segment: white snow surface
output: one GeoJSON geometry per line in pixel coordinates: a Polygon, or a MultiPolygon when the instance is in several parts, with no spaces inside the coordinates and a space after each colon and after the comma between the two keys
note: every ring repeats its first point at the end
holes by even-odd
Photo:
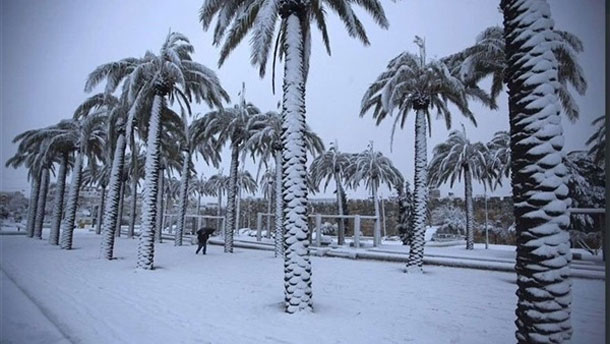
{"type": "MultiPolygon", "coordinates": [[[[424,266],[424,274],[404,274],[404,263],[399,263],[312,257],[314,313],[290,315],[283,313],[283,259],[273,258],[273,252],[236,248],[233,254],[222,253],[222,246],[208,245],[207,255],[195,255],[193,246],[174,247],[170,241],[155,247],[155,271],[135,271],[137,240],[117,237],[114,261],[99,259],[100,236],[77,228],[74,235],[74,250],[66,251],[42,241],[19,236],[0,236],[0,267],[45,313],[59,331],[53,331],[49,322],[35,320],[42,316],[37,308],[15,295],[20,292],[6,287],[3,277],[1,317],[3,328],[9,323],[36,323],[38,339],[47,335],[41,342],[61,341],[60,332],[76,343],[411,343],[514,343],[516,295],[515,274],[510,273],[430,266],[424,266]]],[[[573,279],[572,323],[574,330],[572,343],[602,343],[604,334],[604,281],[573,279]]],[[[14,341],[19,332],[2,330],[1,343],[14,341]]]]}

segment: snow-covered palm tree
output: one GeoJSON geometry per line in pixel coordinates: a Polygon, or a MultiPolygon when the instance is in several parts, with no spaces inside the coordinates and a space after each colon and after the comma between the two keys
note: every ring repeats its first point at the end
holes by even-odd
{"type": "Polygon", "coordinates": [[[259,186],[256,181],[252,176],[249,171],[242,170],[238,172],[236,183],[237,191],[236,209],[236,213],[235,230],[241,229],[239,224],[241,203],[242,191],[250,194],[254,194],[259,186]]]}
{"type": "MultiPolygon", "coordinates": [[[[474,45],[444,59],[451,71],[458,75],[468,84],[475,84],[490,75],[492,80],[490,93],[494,99],[499,95],[506,79],[508,63],[505,53],[506,42],[503,27],[494,26],[486,29],[479,34],[474,45]]],[[[572,121],[576,120],[579,116],[579,108],[572,96],[569,85],[576,90],[577,94],[584,95],[587,85],[582,68],[577,61],[577,54],[584,50],[582,41],[575,35],[565,31],[552,29],[552,35],[551,50],[558,63],[558,93],[560,102],[567,117],[572,121]]]]}
{"type": "Polygon", "coordinates": [[[221,50],[220,65],[249,32],[253,32],[251,62],[259,67],[260,75],[264,75],[267,62],[278,26],[274,58],[279,54],[284,61],[283,103],[282,101],[283,129],[283,195],[286,207],[284,220],[288,252],[285,256],[285,302],[286,312],[293,313],[303,310],[312,310],[311,289],[311,265],[308,257],[307,222],[305,210],[307,206],[306,167],[306,156],[303,134],[305,123],[305,87],[309,66],[309,59],[311,51],[311,21],[315,23],[320,30],[327,50],[330,54],[329,38],[326,28],[326,10],[330,9],[337,14],[346,27],[349,35],[360,40],[365,44],[369,43],[363,26],[352,7],[356,4],[364,8],[381,27],[388,28],[388,23],[379,0],[371,0],[354,2],[327,0],[205,0],[200,12],[200,18],[204,29],[208,30],[214,17],[218,17],[214,34],[214,42],[219,45],[224,38],[221,50]]]}
{"type": "MultiPolygon", "coordinates": [[[[339,151],[336,142],[330,144],[329,149],[315,157],[309,168],[311,174],[314,182],[318,185],[325,179],[324,190],[325,192],[331,180],[334,180],[337,200],[337,207],[338,215],[343,215],[344,207],[348,205],[342,205],[343,181],[349,179],[346,173],[352,161],[353,155],[339,151]]],[[[340,220],[338,229],[338,244],[343,246],[345,233],[344,221],[340,220]]]]}
{"type": "Polygon", "coordinates": [[[196,174],[191,158],[194,153],[198,156],[201,155],[206,163],[218,167],[220,160],[220,155],[216,141],[213,135],[209,135],[206,125],[208,120],[204,117],[195,120],[189,124],[186,116],[186,112],[182,111],[181,115],[182,123],[182,140],[180,145],[182,169],[180,174],[181,178],[179,205],[179,215],[174,244],[181,247],[185,221],[186,211],[188,206],[189,182],[196,174]]]}
{"type": "Polygon", "coordinates": [[[350,177],[349,181],[355,189],[362,181],[365,186],[371,193],[375,210],[375,215],[377,219],[375,222],[374,235],[375,245],[381,244],[381,226],[380,228],[381,215],[379,207],[378,192],[380,185],[384,183],[390,188],[394,185],[402,183],[404,179],[399,170],[392,164],[391,160],[378,151],[374,151],[372,141],[368,146],[366,150],[354,156],[351,164],[347,167],[349,171],[347,173],[350,177]]]}
{"type": "Polygon", "coordinates": [[[231,107],[211,112],[205,115],[206,121],[205,128],[206,126],[205,136],[210,137],[216,135],[218,140],[217,149],[226,142],[230,142],[231,152],[231,158],[229,176],[229,183],[227,199],[227,209],[224,244],[224,251],[228,253],[233,253],[233,233],[236,223],[236,212],[237,180],[239,164],[239,157],[242,151],[244,143],[248,141],[249,137],[248,123],[253,116],[259,114],[260,110],[251,103],[247,103],[245,99],[245,85],[242,85],[242,89],[240,93],[240,102],[231,107]]]}
{"type": "Polygon", "coordinates": [[[549,5],[545,0],[505,0],[500,3],[504,18],[504,32],[507,67],[505,76],[508,85],[511,152],[511,169],[517,240],[516,270],[518,291],[516,340],[521,343],[532,342],[552,342],[559,343],[570,340],[572,329],[570,319],[571,285],[569,277],[569,265],[571,257],[567,228],[569,224],[567,176],[567,170],[563,162],[562,148],[564,144],[560,113],[561,113],[559,64],[553,51],[557,45],[557,36],[549,5]]]}
{"type": "MultiPolygon", "coordinates": [[[[376,121],[377,125],[387,118],[392,116],[395,108],[400,112],[395,118],[392,133],[392,139],[398,123],[402,129],[409,113],[415,110],[415,155],[413,221],[413,234],[407,267],[407,271],[421,271],[423,262],[425,223],[427,208],[428,185],[426,130],[430,125],[431,110],[436,108],[438,117],[444,118],[447,128],[451,126],[451,113],[448,107],[449,103],[455,105],[462,114],[476,124],[474,117],[468,107],[467,95],[473,95],[458,78],[452,75],[446,65],[440,60],[426,60],[425,45],[423,39],[416,36],[415,42],[420,48],[419,56],[405,51],[389,62],[386,69],[369,88],[363,96],[360,116],[363,116],[373,107],[373,117],[376,121]]],[[[475,95],[480,100],[485,100],[485,96],[475,95]]]]}
{"type": "Polygon", "coordinates": [[[65,215],[61,227],[60,247],[63,249],[72,249],[73,233],[75,226],[75,220],[78,203],[78,199],[81,183],[82,171],[85,158],[88,164],[93,164],[102,157],[103,151],[103,147],[107,139],[105,127],[106,116],[100,113],[86,111],[86,115],[80,115],[77,110],[75,114],[75,120],[70,122],[71,127],[70,130],[72,138],[78,147],[76,154],[68,196],[65,215]]]}
{"type": "Polygon", "coordinates": [[[455,181],[464,180],[466,224],[466,231],[467,235],[466,248],[470,250],[474,248],[474,232],[473,224],[474,220],[473,211],[472,182],[474,180],[485,182],[484,178],[488,177],[488,168],[489,152],[487,146],[479,142],[471,143],[466,134],[465,128],[462,124],[462,130],[455,130],[450,133],[448,139],[444,142],[436,145],[433,151],[433,157],[428,167],[429,173],[429,184],[437,187],[443,183],[449,182],[452,188],[455,181]]]}
{"type": "Polygon", "coordinates": [[[219,80],[214,72],[206,67],[192,60],[193,47],[185,36],[176,32],[170,32],[157,55],[149,51],[141,60],[130,75],[130,100],[136,100],[141,88],[152,90],[154,95],[151,111],[148,120],[148,133],[146,141],[146,156],[144,191],[144,196],[142,207],[141,232],[139,238],[137,268],[142,269],[152,269],[154,256],[154,238],[156,218],[159,170],[160,144],[162,123],[161,118],[162,109],[167,107],[166,102],[176,100],[186,107],[191,100],[198,102],[204,101],[211,107],[221,107],[223,100],[229,100],[228,96],[221,86],[219,80]]]}
{"type": "MultiPolygon", "coordinates": [[[[218,199],[217,208],[217,216],[221,217],[222,213],[222,198],[224,194],[227,194],[229,186],[229,176],[223,175],[221,170],[216,174],[211,176],[208,180],[209,187],[218,199]]],[[[217,224],[217,230],[221,231],[221,221],[222,220],[218,219],[217,224]]],[[[226,223],[225,226],[226,229],[226,223]]]]}
{"type": "MultiPolygon", "coordinates": [[[[283,239],[284,235],[283,224],[283,197],[282,174],[282,119],[280,114],[274,111],[267,111],[269,112],[259,114],[252,117],[248,125],[248,129],[250,133],[250,137],[245,146],[252,154],[253,159],[258,154],[260,161],[259,168],[270,160],[274,160],[275,164],[275,181],[274,185],[275,189],[275,256],[283,256],[284,251],[283,239]]],[[[324,149],[324,145],[320,137],[306,124],[303,137],[305,141],[305,148],[313,155],[320,154],[324,149]]]]}
{"type": "Polygon", "coordinates": [[[606,166],[605,165],[605,157],[606,135],[606,125],[605,121],[606,119],[604,115],[601,115],[594,120],[592,124],[595,128],[594,133],[590,136],[586,142],[586,145],[589,146],[589,154],[592,158],[595,163],[602,167],[606,166]]]}

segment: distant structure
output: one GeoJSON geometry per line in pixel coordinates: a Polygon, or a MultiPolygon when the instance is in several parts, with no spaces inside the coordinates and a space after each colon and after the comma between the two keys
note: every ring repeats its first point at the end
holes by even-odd
{"type": "Polygon", "coordinates": [[[429,199],[432,200],[436,200],[440,199],[441,195],[440,190],[437,188],[433,188],[429,190],[429,199]]]}

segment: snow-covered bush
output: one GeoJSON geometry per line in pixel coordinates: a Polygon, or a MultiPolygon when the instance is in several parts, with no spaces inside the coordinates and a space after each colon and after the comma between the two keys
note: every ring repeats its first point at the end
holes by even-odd
{"type": "Polygon", "coordinates": [[[432,213],[432,223],[439,227],[436,233],[443,234],[457,234],[466,235],[466,218],[463,209],[455,207],[451,205],[445,205],[435,209],[432,213]]]}

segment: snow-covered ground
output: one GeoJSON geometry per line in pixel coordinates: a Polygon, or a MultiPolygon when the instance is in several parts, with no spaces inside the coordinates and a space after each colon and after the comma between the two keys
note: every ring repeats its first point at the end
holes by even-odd
{"type": "MultiPolygon", "coordinates": [[[[402,272],[403,264],[399,263],[312,257],[314,304],[314,314],[288,315],[282,312],[283,290],[283,262],[268,251],[239,249],[233,254],[224,254],[220,246],[210,245],[206,256],[195,256],[193,246],[174,247],[170,241],[156,246],[156,271],[134,271],[137,240],[121,237],[116,242],[116,260],[110,262],[100,259],[100,237],[86,230],[75,229],[74,251],[63,251],[42,241],[18,236],[0,236],[1,268],[44,312],[47,317],[70,341],[84,343],[403,343],[514,343],[515,274],[500,272],[427,266],[423,275],[409,275],[402,272]]],[[[602,343],[604,332],[604,281],[574,279],[572,316],[574,331],[572,343],[602,343]]],[[[12,296],[19,293],[5,288],[3,275],[1,318],[3,326],[17,326],[39,312],[30,304],[12,296]]],[[[21,342],[14,329],[2,332],[1,342],[21,342]]],[[[58,332],[48,333],[50,343],[58,332]]]]}

